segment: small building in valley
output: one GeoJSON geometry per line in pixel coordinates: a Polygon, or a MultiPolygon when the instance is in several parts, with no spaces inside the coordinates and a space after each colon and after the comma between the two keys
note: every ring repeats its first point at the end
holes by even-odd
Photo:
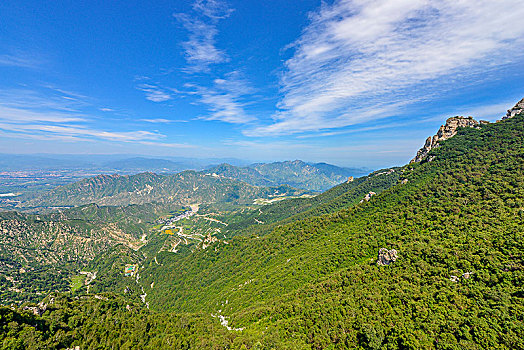
{"type": "Polygon", "coordinates": [[[124,274],[126,276],[132,276],[136,273],[136,269],[137,269],[136,265],[132,264],[127,264],[125,265],[124,274]]]}

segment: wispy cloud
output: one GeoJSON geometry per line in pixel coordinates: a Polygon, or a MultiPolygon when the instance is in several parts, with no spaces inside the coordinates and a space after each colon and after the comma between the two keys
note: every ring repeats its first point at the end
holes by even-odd
{"type": "Polygon", "coordinates": [[[186,61],[188,65],[184,70],[191,78],[195,72],[203,73],[210,82],[188,83],[184,84],[185,91],[176,91],[181,95],[197,97],[196,103],[206,106],[208,113],[197,118],[203,120],[217,120],[229,123],[238,124],[247,123],[256,119],[245,112],[245,97],[255,91],[246,80],[242,77],[238,70],[234,70],[220,78],[213,77],[210,70],[210,65],[229,62],[230,60],[225,51],[218,48],[216,44],[216,38],[218,34],[217,23],[230,16],[233,11],[224,0],[197,0],[192,4],[193,13],[177,14],[173,15],[184,27],[189,33],[188,40],[182,43],[184,49],[186,61]]]}
{"type": "Polygon", "coordinates": [[[140,141],[146,139],[158,139],[164,136],[160,134],[147,131],[136,131],[120,132],[99,130],[77,125],[73,126],[69,125],[54,125],[32,124],[22,124],[0,123],[0,129],[8,132],[12,131],[20,133],[27,133],[43,135],[48,134],[54,134],[62,136],[81,137],[91,136],[102,139],[114,141],[140,141]]]}
{"type": "Polygon", "coordinates": [[[43,122],[60,123],[81,122],[87,119],[83,116],[69,113],[65,113],[58,111],[50,111],[42,112],[26,109],[7,107],[0,105],[0,121],[7,121],[16,124],[31,122],[43,122]]]}
{"type": "Polygon", "coordinates": [[[173,95],[168,91],[156,85],[150,84],[141,84],[137,86],[137,90],[138,89],[144,92],[145,92],[146,98],[146,99],[151,101],[154,102],[164,102],[173,99],[173,95]]]}
{"type": "Polygon", "coordinates": [[[224,2],[216,0],[198,0],[193,4],[194,16],[178,13],[173,15],[183,26],[187,30],[189,34],[188,40],[181,44],[184,49],[186,61],[190,65],[185,70],[189,72],[195,72],[208,71],[210,65],[230,61],[225,52],[216,47],[216,39],[218,32],[216,25],[219,20],[228,17],[233,10],[229,8],[224,2]]]}
{"type": "Polygon", "coordinates": [[[23,68],[34,68],[38,67],[41,63],[41,61],[35,58],[34,55],[26,55],[20,54],[14,55],[6,54],[2,54],[0,57],[0,66],[18,67],[23,68]]]}
{"type": "Polygon", "coordinates": [[[45,86],[41,91],[31,90],[0,90],[0,128],[3,134],[11,137],[48,140],[75,141],[84,141],[105,140],[121,142],[157,141],[166,137],[157,131],[135,130],[104,130],[98,127],[92,127],[96,118],[83,111],[83,107],[90,106],[86,101],[87,97],[80,94],[49,86],[45,86]]]}
{"type": "Polygon", "coordinates": [[[456,111],[451,115],[470,115],[478,119],[486,118],[490,121],[494,121],[500,118],[506,114],[507,109],[513,107],[517,99],[512,99],[505,102],[478,106],[470,106],[456,111]]]}
{"type": "Polygon", "coordinates": [[[224,1],[216,0],[196,0],[192,6],[194,10],[200,13],[205,16],[215,20],[222,19],[229,17],[234,10],[230,8],[224,1]]]}
{"type": "Polygon", "coordinates": [[[151,123],[167,124],[170,123],[184,123],[189,121],[184,120],[159,118],[155,118],[153,119],[140,119],[140,121],[151,123]]]}
{"type": "Polygon", "coordinates": [[[194,145],[178,143],[155,142],[147,141],[140,141],[139,143],[144,145],[151,146],[160,147],[175,148],[179,149],[180,148],[184,149],[193,148],[200,148],[194,145]]]}
{"type": "Polygon", "coordinates": [[[231,72],[223,79],[214,79],[212,87],[205,87],[192,84],[186,84],[186,88],[192,89],[189,94],[200,96],[198,102],[207,106],[210,113],[198,118],[206,120],[218,120],[230,123],[243,124],[256,119],[245,112],[246,103],[242,101],[245,95],[253,94],[254,90],[247,81],[239,77],[239,72],[231,72]]]}
{"type": "Polygon", "coordinates": [[[56,89],[45,86],[42,91],[38,91],[27,88],[17,88],[0,90],[0,103],[2,106],[27,109],[47,109],[65,112],[76,112],[81,108],[89,105],[81,95],[72,95],[72,93],[64,93],[56,89]]]}
{"type": "Polygon", "coordinates": [[[460,1],[448,0],[427,1],[401,0],[340,0],[330,5],[323,5],[317,12],[310,15],[310,23],[301,36],[292,46],[295,54],[285,62],[285,70],[281,78],[282,98],[272,124],[246,131],[247,135],[259,136],[273,134],[287,134],[341,127],[384,116],[378,112],[390,110],[389,106],[399,100],[412,101],[422,99],[442,88],[457,76],[464,78],[473,77],[482,70],[494,69],[508,63],[517,62],[523,57],[524,31],[524,7],[519,0],[464,0],[460,1]]]}
{"type": "Polygon", "coordinates": [[[323,137],[334,136],[350,134],[367,132],[400,127],[408,125],[412,125],[412,123],[400,123],[394,122],[392,123],[387,123],[373,126],[363,127],[346,130],[331,131],[314,134],[308,134],[300,135],[296,136],[297,139],[301,139],[323,137]]]}

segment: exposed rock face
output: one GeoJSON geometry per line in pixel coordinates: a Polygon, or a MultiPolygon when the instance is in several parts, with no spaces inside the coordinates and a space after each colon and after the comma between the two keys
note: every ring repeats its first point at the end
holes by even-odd
{"type": "Polygon", "coordinates": [[[457,283],[460,281],[459,277],[455,276],[456,275],[451,275],[450,277],[450,281],[457,283]]]}
{"type": "Polygon", "coordinates": [[[31,311],[34,315],[39,316],[41,316],[47,309],[47,304],[41,302],[36,306],[24,306],[23,310],[27,310],[31,311]]]}
{"type": "Polygon", "coordinates": [[[377,265],[381,266],[385,266],[389,265],[397,260],[398,256],[397,250],[393,249],[389,250],[385,248],[381,248],[379,251],[378,256],[377,265]]]}
{"type": "Polygon", "coordinates": [[[438,142],[444,140],[448,139],[455,135],[459,127],[478,127],[479,123],[471,117],[456,116],[447,119],[446,124],[441,126],[436,135],[432,137],[428,137],[426,141],[424,146],[418,151],[416,156],[411,161],[411,163],[415,162],[419,162],[425,158],[432,149],[438,147],[438,142]]]}
{"type": "Polygon", "coordinates": [[[524,98],[523,98],[512,108],[509,110],[507,112],[506,116],[502,117],[502,120],[511,118],[515,116],[516,115],[524,113],[524,98]]]}
{"type": "Polygon", "coordinates": [[[371,191],[367,194],[366,195],[359,203],[363,203],[365,200],[366,202],[370,200],[372,196],[376,195],[376,193],[371,191]]]}
{"type": "MultiPolygon", "coordinates": [[[[466,272],[461,275],[461,276],[463,279],[467,279],[471,278],[471,277],[474,272],[466,272]]],[[[449,280],[456,283],[460,282],[460,278],[459,277],[455,275],[451,275],[449,279],[451,279],[449,280]]]]}

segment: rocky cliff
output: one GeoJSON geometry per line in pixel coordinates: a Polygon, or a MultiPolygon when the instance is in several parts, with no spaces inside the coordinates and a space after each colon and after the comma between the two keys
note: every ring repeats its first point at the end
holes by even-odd
{"type": "Polygon", "coordinates": [[[411,160],[411,163],[415,162],[419,162],[425,158],[432,149],[438,146],[438,142],[444,140],[448,139],[456,134],[459,127],[478,127],[480,123],[471,117],[456,116],[447,119],[445,124],[440,127],[436,135],[427,138],[425,143],[423,147],[418,151],[416,156],[411,160]]]}
{"type": "Polygon", "coordinates": [[[511,118],[515,116],[516,115],[524,113],[524,98],[523,98],[512,108],[509,110],[507,112],[506,116],[502,117],[502,120],[511,118]]]}

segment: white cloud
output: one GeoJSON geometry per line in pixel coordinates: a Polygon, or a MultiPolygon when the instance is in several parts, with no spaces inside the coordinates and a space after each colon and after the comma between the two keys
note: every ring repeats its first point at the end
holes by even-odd
{"type": "Polygon", "coordinates": [[[25,109],[5,107],[0,104],[0,120],[7,121],[13,123],[42,122],[62,123],[86,121],[86,117],[69,113],[65,113],[57,111],[51,111],[41,112],[25,109]]]}
{"type": "Polygon", "coordinates": [[[184,120],[179,120],[160,118],[156,118],[152,119],[140,119],[140,121],[151,123],[166,123],[164,124],[171,123],[184,123],[188,121],[184,120]]]}
{"type": "Polygon", "coordinates": [[[210,113],[199,118],[206,120],[218,120],[230,123],[243,124],[254,120],[255,118],[247,114],[244,107],[246,103],[242,101],[245,96],[253,93],[254,89],[245,80],[240,78],[238,72],[231,72],[222,79],[215,79],[212,87],[204,87],[192,84],[186,84],[186,87],[193,90],[188,94],[200,96],[198,102],[208,106],[210,113]]]}
{"type": "Polygon", "coordinates": [[[163,89],[158,86],[150,84],[141,84],[136,88],[146,93],[146,99],[151,101],[154,102],[164,102],[172,99],[173,97],[170,93],[163,89]]]}
{"type": "Polygon", "coordinates": [[[184,27],[189,33],[188,40],[181,44],[185,52],[185,58],[190,67],[186,68],[186,72],[195,72],[208,71],[211,64],[223,63],[230,61],[225,52],[216,47],[216,38],[218,34],[217,23],[220,19],[226,18],[234,11],[229,8],[225,2],[217,0],[198,0],[193,3],[193,9],[196,16],[190,16],[187,14],[180,14],[178,13],[173,15],[184,27]]]}
{"type": "Polygon", "coordinates": [[[458,77],[468,78],[487,70],[522,59],[524,39],[524,8],[520,0],[432,0],[340,0],[331,5],[323,5],[317,12],[310,15],[311,22],[300,37],[292,46],[295,51],[293,56],[285,62],[285,70],[281,78],[281,91],[283,96],[278,106],[281,110],[275,115],[273,124],[246,131],[247,135],[287,134],[341,127],[385,116],[380,112],[390,110],[390,104],[400,100],[420,100],[445,88],[446,80],[458,77]]]}
{"type": "Polygon", "coordinates": [[[46,109],[54,110],[62,112],[77,112],[79,109],[88,105],[85,99],[82,95],[73,95],[64,91],[46,86],[42,91],[38,91],[29,89],[8,89],[0,90],[0,105],[7,107],[29,109],[37,109],[41,110],[46,109]]]}
{"type": "Polygon", "coordinates": [[[26,68],[35,68],[42,64],[40,60],[33,58],[35,56],[18,54],[19,55],[2,54],[0,57],[0,65],[3,66],[17,67],[26,68]]]}
{"type": "Polygon", "coordinates": [[[144,145],[151,146],[159,147],[176,148],[180,148],[184,149],[191,148],[197,148],[197,146],[188,144],[174,143],[158,142],[144,141],[140,141],[139,143],[144,145]]]}
{"type": "Polygon", "coordinates": [[[153,140],[159,139],[164,137],[164,135],[154,132],[144,131],[140,130],[136,131],[109,131],[94,129],[85,126],[77,125],[38,124],[26,124],[4,123],[0,123],[0,128],[6,132],[25,133],[36,135],[44,135],[48,134],[57,135],[64,137],[91,137],[114,141],[121,141],[128,142],[132,141],[153,140]]]}
{"type": "Polygon", "coordinates": [[[228,58],[224,51],[221,50],[216,47],[216,38],[218,31],[215,24],[206,23],[201,20],[194,18],[192,18],[184,14],[175,14],[174,16],[180,21],[189,33],[189,37],[187,41],[182,44],[185,52],[185,56],[186,60],[190,66],[186,71],[207,71],[210,64],[222,63],[228,61],[228,58]]]}
{"type": "MultiPolygon", "coordinates": [[[[184,70],[188,73],[201,72],[210,73],[210,65],[229,62],[229,58],[224,51],[216,47],[216,38],[218,34],[217,25],[218,21],[227,18],[234,11],[224,1],[216,0],[196,0],[193,4],[193,15],[183,14],[174,14],[175,18],[180,21],[189,33],[189,39],[182,44],[185,51],[186,60],[189,66],[184,70]]],[[[208,113],[197,118],[204,120],[217,120],[237,124],[243,124],[256,119],[246,113],[244,97],[255,91],[245,79],[241,78],[238,71],[234,71],[227,74],[222,78],[216,78],[208,84],[194,83],[187,83],[183,86],[190,91],[177,91],[178,93],[197,97],[197,103],[207,106],[208,113]]]]}
{"type": "Polygon", "coordinates": [[[203,15],[215,20],[227,18],[234,10],[229,8],[225,2],[217,0],[196,0],[192,6],[195,11],[199,12],[203,15]]]}
{"type": "Polygon", "coordinates": [[[0,90],[0,129],[4,134],[12,137],[33,139],[71,141],[86,141],[105,140],[125,142],[138,142],[146,140],[159,140],[166,137],[158,132],[139,130],[124,131],[118,130],[103,130],[99,128],[90,126],[96,118],[90,116],[86,113],[81,111],[83,107],[92,107],[86,101],[87,97],[82,95],[46,85],[42,91],[26,90],[0,90]]]}
{"type": "Polygon", "coordinates": [[[490,121],[494,121],[498,119],[505,115],[507,110],[513,106],[517,100],[515,99],[513,100],[509,100],[505,102],[493,104],[484,105],[480,106],[471,106],[466,108],[462,108],[458,110],[450,115],[463,115],[472,116],[477,119],[486,119],[490,121]]]}

